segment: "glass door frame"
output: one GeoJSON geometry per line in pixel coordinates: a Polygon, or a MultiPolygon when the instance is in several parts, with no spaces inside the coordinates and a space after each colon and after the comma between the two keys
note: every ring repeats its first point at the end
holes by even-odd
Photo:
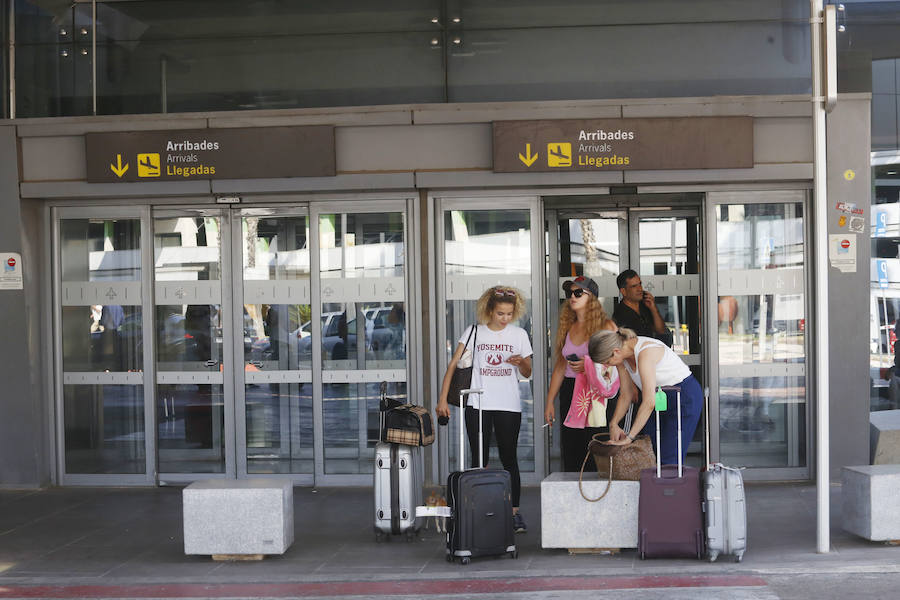
{"type": "MultiPolygon", "coordinates": [[[[424,401],[415,400],[422,390],[421,379],[422,359],[417,340],[421,340],[421,313],[424,303],[420,298],[419,274],[421,270],[421,257],[419,238],[418,196],[402,195],[378,195],[340,196],[325,199],[317,197],[309,202],[309,218],[310,228],[309,243],[312,250],[310,258],[310,292],[312,331],[317,340],[322,340],[322,288],[319,219],[323,214],[354,214],[396,212],[401,213],[403,218],[406,319],[407,333],[407,359],[405,379],[408,398],[415,404],[426,405],[424,401]]],[[[324,413],[324,384],[329,383],[325,381],[323,366],[322,343],[314,343],[312,347],[312,375],[314,442],[314,484],[318,486],[372,486],[374,473],[342,474],[325,473],[324,413]]],[[[359,383],[374,383],[367,379],[359,383]]]]}
{"type": "MultiPolygon", "coordinates": [[[[436,406],[442,381],[447,365],[447,358],[441,349],[447,337],[446,321],[443,317],[446,303],[444,214],[451,210],[486,210],[486,203],[502,202],[502,210],[528,210],[530,221],[531,266],[532,338],[536,337],[536,332],[546,331],[546,290],[544,234],[544,215],[540,197],[528,192],[518,193],[510,191],[493,193],[483,190],[469,192],[433,192],[428,194],[428,221],[434,234],[429,237],[429,264],[435,267],[429,270],[429,286],[432,290],[431,331],[436,332],[431,359],[431,395],[436,406]]],[[[545,476],[547,468],[545,434],[542,425],[542,414],[548,379],[545,352],[535,351],[532,362],[532,376],[534,416],[534,472],[521,472],[521,485],[538,485],[545,476]]],[[[450,472],[457,469],[457,457],[450,457],[448,436],[438,434],[437,439],[438,451],[432,454],[432,467],[436,482],[445,481],[450,472]]],[[[454,412],[451,418],[459,418],[454,412]]],[[[533,338],[531,346],[536,347],[533,338]]]]}
{"type": "MultiPolygon", "coordinates": [[[[227,368],[235,368],[239,356],[243,365],[243,355],[234,354],[236,333],[233,328],[223,326],[228,321],[222,320],[222,387],[224,426],[223,430],[225,469],[223,473],[189,472],[168,473],[159,472],[159,443],[156,444],[155,464],[158,482],[179,484],[212,479],[236,479],[236,413],[235,378],[227,376],[227,368]]],[[[234,272],[233,253],[227,250],[235,246],[231,225],[236,212],[228,205],[165,204],[149,207],[149,231],[148,252],[155,273],[155,218],[199,216],[218,216],[221,220],[219,225],[220,243],[220,313],[226,317],[234,312],[234,293],[229,293],[234,287],[234,272]]],[[[154,346],[154,366],[153,381],[155,418],[156,388],[161,373],[156,368],[156,354],[154,346]]],[[[155,318],[156,310],[156,288],[154,275],[151,308],[155,318]]],[[[158,434],[154,417],[153,438],[158,434]]],[[[151,330],[155,342],[156,328],[151,330]]]]}
{"type": "MultiPolygon", "coordinates": [[[[699,274],[661,275],[639,274],[643,282],[657,281],[662,277],[697,277],[699,283],[695,291],[701,308],[705,281],[704,273],[706,248],[703,242],[706,238],[704,206],[702,196],[695,194],[666,194],[671,200],[663,200],[649,191],[644,197],[605,195],[601,190],[587,198],[586,196],[559,198],[547,195],[542,198],[546,207],[544,211],[548,257],[547,278],[553,285],[548,285],[547,310],[551,340],[555,339],[560,307],[562,300],[561,281],[570,277],[562,277],[559,272],[559,221],[560,217],[571,219],[580,214],[597,218],[618,218],[619,254],[619,273],[629,267],[640,273],[640,240],[639,223],[641,218],[656,216],[667,217],[696,217],[699,221],[698,266],[699,274]],[[673,202],[671,198],[684,197],[673,202]]],[[[689,367],[701,366],[704,379],[708,379],[708,373],[713,369],[710,362],[712,356],[705,336],[711,325],[708,312],[701,310],[700,318],[701,334],[701,346],[699,355],[680,357],[689,367]]],[[[614,303],[620,298],[615,279],[597,281],[603,305],[611,317],[614,303]]],[[[552,437],[559,439],[561,420],[557,419],[552,426],[552,437]]],[[[546,460],[550,464],[550,445],[548,445],[546,460]]],[[[690,296],[694,294],[679,294],[679,296],[690,296]]]]}
{"type": "MultiPolygon", "coordinates": [[[[803,279],[806,332],[817,332],[816,320],[810,291],[814,290],[811,263],[812,218],[811,211],[811,189],[786,187],[782,189],[772,188],[757,190],[725,191],[707,191],[703,219],[705,256],[703,267],[706,272],[704,293],[706,298],[700,300],[705,313],[704,322],[707,326],[704,342],[709,356],[719,357],[718,322],[711,317],[718,314],[718,284],[716,206],[732,204],[764,204],[800,202],[804,212],[803,235],[804,268],[805,272],[803,279]]],[[[805,379],[807,408],[805,418],[806,437],[805,448],[807,463],[805,467],[755,467],[744,470],[744,480],[760,481],[809,480],[815,471],[815,415],[818,409],[813,401],[817,396],[815,386],[815,364],[810,335],[805,335],[804,340],[805,361],[802,369],[805,379]]],[[[712,462],[718,461],[720,456],[719,362],[717,357],[714,364],[709,364],[706,375],[709,389],[709,422],[716,425],[710,427],[710,457],[712,462]]]]}
{"type": "Polygon", "coordinates": [[[78,206],[54,205],[50,207],[50,269],[52,273],[51,292],[52,337],[50,341],[54,376],[52,407],[54,426],[55,467],[56,482],[60,485],[157,485],[157,457],[155,400],[156,396],[155,355],[156,346],[153,325],[153,275],[152,232],[149,206],[120,206],[116,205],[78,206]],[[64,391],[66,377],[63,368],[62,326],[63,288],[60,249],[61,221],[66,219],[132,219],[140,221],[141,243],[140,254],[141,276],[139,281],[143,351],[143,372],[139,374],[101,372],[85,373],[84,378],[98,384],[116,385],[131,384],[140,379],[143,386],[145,474],[79,474],[66,472],[66,461],[64,391]]]}
{"type": "MultiPolygon", "coordinates": [[[[243,335],[244,320],[243,311],[235,310],[245,304],[245,284],[243,266],[244,261],[243,252],[244,248],[242,224],[244,216],[264,216],[277,219],[288,217],[306,217],[310,230],[309,250],[310,256],[310,302],[312,306],[312,268],[314,256],[317,256],[317,250],[313,251],[312,238],[313,223],[308,204],[291,204],[269,203],[267,204],[243,204],[231,206],[231,239],[238,243],[231,243],[232,280],[235,284],[230,295],[235,309],[231,313],[231,326],[233,341],[231,350],[235,359],[232,375],[234,394],[236,475],[238,479],[260,477],[291,480],[297,485],[312,485],[316,483],[314,473],[248,473],[247,436],[247,416],[245,354],[243,335]]],[[[322,351],[318,344],[313,344],[311,348],[313,357],[322,351]]],[[[319,430],[314,418],[313,427],[314,439],[319,430]]],[[[314,319],[311,326],[315,331],[318,321],[314,319]]],[[[313,451],[315,462],[317,454],[314,446],[313,451]]],[[[318,329],[316,335],[322,332],[318,329]]]]}

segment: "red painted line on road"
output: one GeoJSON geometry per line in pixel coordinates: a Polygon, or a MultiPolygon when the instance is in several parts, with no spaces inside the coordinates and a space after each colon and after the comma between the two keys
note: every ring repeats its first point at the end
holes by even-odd
{"type": "Polygon", "coordinates": [[[422,580],[263,584],[178,584],[110,586],[93,585],[71,586],[0,586],[0,598],[195,598],[274,597],[347,596],[359,595],[374,596],[389,596],[403,594],[414,594],[419,596],[468,593],[473,594],[489,594],[544,591],[727,587],[766,587],[766,581],[760,577],[741,575],[699,576],[650,576],[598,578],[594,577],[547,577],[503,579],[422,580]]]}

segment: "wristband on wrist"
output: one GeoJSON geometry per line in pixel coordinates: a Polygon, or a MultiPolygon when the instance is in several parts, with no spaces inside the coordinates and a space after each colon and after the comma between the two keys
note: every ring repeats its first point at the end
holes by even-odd
{"type": "Polygon", "coordinates": [[[626,433],[626,437],[630,440],[633,441],[636,439],[633,436],[628,433],[626,433]]]}

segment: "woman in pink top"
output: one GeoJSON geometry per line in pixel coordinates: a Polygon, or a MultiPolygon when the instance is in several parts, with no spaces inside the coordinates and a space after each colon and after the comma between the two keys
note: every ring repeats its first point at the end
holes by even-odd
{"type": "MultiPolygon", "coordinates": [[[[616,330],[615,324],[607,315],[598,298],[599,288],[595,281],[586,277],[578,277],[563,283],[566,300],[561,308],[558,330],[554,350],[555,360],[545,407],[545,421],[550,425],[556,418],[554,400],[558,394],[560,398],[560,415],[564,419],[571,405],[576,375],[584,371],[584,356],[588,354],[588,343],[592,334],[601,330],[616,330]],[[574,355],[577,360],[567,360],[574,355]]],[[[579,471],[592,434],[601,430],[592,428],[574,429],[561,425],[561,447],[563,471],[579,471]]]]}

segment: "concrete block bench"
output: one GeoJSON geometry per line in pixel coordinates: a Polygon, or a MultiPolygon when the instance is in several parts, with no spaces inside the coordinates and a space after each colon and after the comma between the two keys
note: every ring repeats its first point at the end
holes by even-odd
{"type": "MultiPolygon", "coordinates": [[[[636,548],[638,544],[638,505],[640,484],[636,481],[613,481],[610,490],[605,497],[597,502],[588,502],[580,494],[578,484],[578,473],[556,472],[544,479],[541,484],[541,527],[543,548],[592,549],[609,549],[636,548]]],[[[586,473],[583,484],[584,493],[591,498],[597,498],[606,487],[607,481],[598,479],[596,473],[586,473]]]]}
{"type": "Polygon", "coordinates": [[[283,554],[293,542],[293,490],[291,481],[259,478],[242,480],[210,480],[194,483],[183,489],[183,518],[185,554],[194,554],[220,556],[283,554]]]}
{"type": "Polygon", "coordinates": [[[845,530],[870,540],[877,541],[900,540],[900,504],[897,500],[900,495],[900,465],[868,465],[864,466],[845,467],[842,470],[842,523],[845,530]]]}
{"type": "Polygon", "coordinates": [[[886,411],[878,411],[870,413],[870,461],[872,465],[893,464],[900,464],[900,410],[890,410],[886,411]]]}

